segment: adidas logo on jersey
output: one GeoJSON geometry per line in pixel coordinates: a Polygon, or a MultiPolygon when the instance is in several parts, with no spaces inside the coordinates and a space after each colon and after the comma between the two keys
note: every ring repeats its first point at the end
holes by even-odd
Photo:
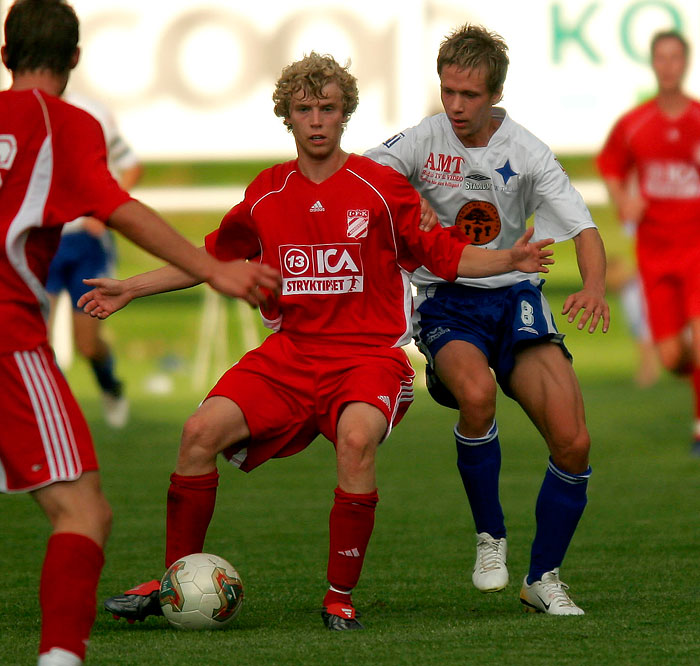
{"type": "Polygon", "coordinates": [[[387,408],[391,409],[391,402],[389,397],[385,395],[379,395],[377,396],[387,407],[387,408]]]}
{"type": "Polygon", "coordinates": [[[325,209],[320,201],[317,200],[314,204],[310,207],[309,212],[325,212],[325,209]]]}

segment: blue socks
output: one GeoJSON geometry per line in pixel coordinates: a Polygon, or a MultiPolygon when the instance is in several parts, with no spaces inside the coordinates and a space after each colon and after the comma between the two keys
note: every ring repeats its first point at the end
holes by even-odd
{"type": "Polygon", "coordinates": [[[111,354],[102,360],[91,359],[90,363],[97,381],[100,387],[103,391],[117,396],[121,395],[121,382],[116,377],[114,373],[114,360],[111,354]]]}
{"type": "Polygon", "coordinates": [[[479,438],[469,438],[461,435],[455,425],[454,431],[457,449],[457,464],[470,505],[477,533],[486,532],[496,539],[506,537],[506,532],[503,513],[499,498],[499,478],[501,463],[501,452],[497,425],[495,420],[486,435],[479,438]]]}
{"type": "MultiPolygon", "coordinates": [[[[565,472],[556,467],[551,459],[540,490],[535,511],[537,527],[532,547],[528,584],[541,579],[543,574],[560,566],[587,503],[587,486],[591,471],[590,466],[583,474],[573,474],[565,472]]],[[[495,420],[487,434],[479,438],[469,438],[460,434],[455,426],[454,431],[457,449],[457,464],[469,501],[477,533],[486,532],[494,538],[502,538],[506,536],[503,512],[499,499],[499,480],[501,457],[497,426],[495,420]]]]}
{"type": "Polygon", "coordinates": [[[535,514],[537,526],[535,538],[532,545],[530,568],[527,579],[528,585],[540,579],[543,574],[560,566],[567,550],[587,502],[586,492],[591,470],[590,466],[583,474],[573,474],[562,471],[555,466],[550,458],[549,465],[537,501],[535,514]]]}

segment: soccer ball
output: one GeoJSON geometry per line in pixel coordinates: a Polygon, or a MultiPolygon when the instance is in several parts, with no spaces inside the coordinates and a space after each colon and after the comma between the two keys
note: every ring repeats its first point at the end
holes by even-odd
{"type": "Polygon", "coordinates": [[[243,585],[235,568],[226,560],[216,555],[201,553],[195,553],[182,558],[171,565],[161,580],[159,597],[163,614],[170,623],[177,628],[189,630],[221,629],[229,626],[240,610],[244,596],[243,585]]]}

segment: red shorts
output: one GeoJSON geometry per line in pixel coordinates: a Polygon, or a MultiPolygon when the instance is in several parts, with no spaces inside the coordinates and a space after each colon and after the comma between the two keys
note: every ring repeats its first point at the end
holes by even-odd
{"type": "Polygon", "coordinates": [[[229,398],[241,408],[251,434],[251,438],[224,451],[225,458],[246,472],[273,457],[285,457],[303,450],[321,433],[334,444],[337,440],[337,424],[341,411],[348,403],[361,402],[373,405],[384,413],[388,424],[385,438],[404,415],[413,399],[413,370],[404,351],[399,348],[365,348],[349,345],[320,346],[315,344],[293,342],[285,333],[275,333],[267,338],[259,348],[248,353],[222,377],[207,397],[220,396],[229,398]]]}
{"type": "Polygon", "coordinates": [[[84,471],[96,470],[98,466],[91,435],[82,413],[54,359],[52,350],[46,345],[31,350],[0,355],[0,385],[4,394],[0,404],[0,492],[26,492],[60,481],[76,480],[84,471]]]}
{"type": "Polygon", "coordinates": [[[650,331],[655,342],[682,332],[691,319],[700,317],[700,246],[693,246],[690,242],[686,248],[647,248],[642,244],[638,245],[637,252],[640,274],[647,303],[650,331]]]}

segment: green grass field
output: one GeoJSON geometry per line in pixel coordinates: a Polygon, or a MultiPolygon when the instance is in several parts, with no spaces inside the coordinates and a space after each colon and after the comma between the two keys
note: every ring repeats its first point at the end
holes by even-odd
{"type": "MultiPolygon", "coordinates": [[[[418,380],[415,404],[378,454],[379,497],[376,526],[355,600],[367,631],[333,635],[323,628],[318,612],[325,587],[328,514],[335,484],[333,447],[322,438],[293,459],[273,461],[248,476],[223,464],[216,511],[205,548],[234,562],[245,584],[246,602],[232,629],[221,632],[185,633],[170,628],[162,617],[135,625],[115,621],[100,608],[91,641],[88,664],[131,666],[157,665],[382,665],[457,664],[688,665],[700,663],[698,600],[700,593],[700,461],[689,457],[691,399],[688,385],[665,375],[653,388],[641,389],[634,385],[635,351],[611,294],[614,324],[607,336],[582,334],[560,320],[582,384],[593,443],[589,504],[561,572],[575,600],[587,611],[585,617],[557,618],[522,613],[518,599],[534,527],[534,503],[546,465],[545,445],[518,406],[501,396],[498,415],[503,451],[502,498],[509,531],[510,586],[496,595],[480,595],[470,584],[475,544],[472,523],[456,469],[452,428],[456,414],[433,403],[418,380]]],[[[84,363],[77,361],[67,374],[92,426],[101,461],[104,487],[115,513],[114,527],[98,594],[101,599],[162,573],[165,497],[182,424],[204,395],[192,382],[204,294],[202,287],[136,302],[107,323],[132,400],[132,421],[119,433],[103,426],[96,392],[84,363]],[[163,395],[148,393],[147,385],[154,375],[170,377],[175,390],[163,395]]],[[[0,562],[4,583],[0,601],[0,665],[34,664],[39,630],[37,584],[48,527],[36,506],[25,496],[2,497],[0,562]]],[[[545,289],[555,312],[577,282],[571,243],[556,248],[557,263],[545,289]]],[[[226,303],[228,318],[228,364],[242,352],[239,304],[226,303]]],[[[629,251],[607,209],[594,210],[612,255],[629,251]]],[[[197,242],[219,219],[214,215],[172,217],[178,227],[197,242]]],[[[120,272],[124,275],[158,265],[139,251],[122,244],[120,272]]],[[[212,367],[206,380],[208,388],[219,369],[212,367]]]]}

